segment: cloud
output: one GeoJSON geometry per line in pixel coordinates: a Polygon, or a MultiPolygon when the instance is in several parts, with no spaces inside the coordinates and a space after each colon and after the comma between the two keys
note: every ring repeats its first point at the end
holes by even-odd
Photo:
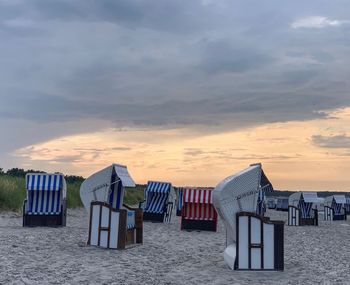
{"type": "Polygon", "coordinates": [[[317,145],[324,148],[350,148],[350,136],[348,136],[344,134],[340,135],[328,136],[316,135],[312,136],[312,142],[317,145]]]}
{"type": "Polygon", "coordinates": [[[309,28],[315,28],[317,29],[329,27],[335,27],[350,23],[350,21],[346,20],[332,20],[327,17],[319,16],[313,16],[309,17],[298,19],[291,24],[292,29],[309,28]]]}
{"type": "Polygon", "coordinates": [[[249,70],[256,69],[265,65],[271,64],[274,60],[273,56],[268,53],[262,51],[255,47],[254,48],[247,46],[241,46],[236,43],[232,43],[227,40],[217,40],[219,41],[210,42],[206,44],[204,49],[202,58],[198,68],[207,72],[210,74],[222,72],[227,72],[238,73],[245,72],[249,70]]]}
{"type": "Polygon", "coordinates": [[[344,25],[343,21],[332,19],[346,19],[346,1],[332,6],[326,1],[300,1],[296,4],[271,1],[205,2],[197,0],[188,2],[180,0],[169,3],[129,0],[115,1],[69,0],[55,1],[34,0],[30,1],[0,1],[0,53],[2,60],[0,71],[0,133],[6,133],[0,143],[0,156],[22,147],[73,134],[94,132],[109,128],[140,128],[145,130],[183,128],[198,135],[235,130],[275,122],[300,121],[318,118],[329,119],[326,110],[350,106],[348,78],[350,62],[349,57],[348,32],[344,28],[341,35],[327,29],[320,33],[296,33],[289,26],[293,19],[303,19],[304,14],[331,15],[325,21],[333,25],[344,25]]]}

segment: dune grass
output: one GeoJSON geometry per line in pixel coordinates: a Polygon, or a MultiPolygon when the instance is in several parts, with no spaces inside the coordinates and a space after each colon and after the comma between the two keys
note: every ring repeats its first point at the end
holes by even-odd
{"type": "MultiPolygon", "coordinates": [[[[23,202],[26,198],[25,183],[25,179],[21,177],[15,177],[8,175],[4,174],[0,176],[0,210],[5,210],[18,211],[22,209],[23,202]]],[[[76,181],[71,183],[67,182],[67,207],[72,208],[81,207],[82,203],[80,199],[80,193],[79,193],[81,182],[76,181]]],[[[143,201],[144,197],[144,191],[145,185],[138,185],[134,188],[127,188],[125,192],[124,203],[131,205],[138,205],[138,202],[143,201]]]]}
{"type": "Polygon", "coordinates": [[[5,210],[19,210],[22,206],[24,200],[26,196],[25,187],[25,180],[24,178],[8,176],[9,175],[0,175],[0,209],[5,210]]]}
{"type": "Polygon", "coordinates": [[[138,205],[138,203],[144,200],[144,190],[146,186],[144,185],[136,185],[136,187],[132,188],[126,188],[124,199],[124,203],[128,205],[138,205]]]}

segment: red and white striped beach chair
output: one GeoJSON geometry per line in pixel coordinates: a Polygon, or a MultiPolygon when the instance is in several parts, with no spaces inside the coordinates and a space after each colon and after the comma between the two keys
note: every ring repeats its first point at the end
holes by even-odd
{"type": "Polygon", "coordinates": [[[181,229],[192,230],[196,230],[217,231],[217,213],[212,203],[212,192],[213,188],[187,187],[185,187],[183,193],[183,202],[181,224],[181,229]]]}

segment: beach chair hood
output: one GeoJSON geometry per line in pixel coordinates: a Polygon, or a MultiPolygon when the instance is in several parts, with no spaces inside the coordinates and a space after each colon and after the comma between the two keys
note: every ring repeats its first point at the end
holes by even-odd
{"type": "Polygon", "coordinates": [[[26,184],[27,200],[28,202],[25,211],[31,213],[58,213],[60,212],[62,200],[66,198],[67,187],[65,179],[63,173],[28,173],[26,176],[26,184]]]}
{"type": "Polygon", "coordinates": [[[256,213],[259,191],[272,191],[273,187],[265,175],[260,164],[254,164],[236,174],[226,178],[216,186],[212,193],[213,203],[218,213],[224,222],[227,230],[227,243],[230,244],[235,243],[236,237],[236,214],[239,212],[247,212],[256,213]]]}
{"type": "Polygon", "coordinates": [[[346,203],[346,199],[345,195],[332,195],[325,198],[325,205],[330,206],[332,205],[333,201],[337,204],[340,204],[345,205],[346,203]]]}
{"type": "Polygon", "coordinates": [[[90,203],[93,201],[97,201],[109,203],[109,197],[111,190],[112,185],[117,183],[121,187],[135,187],[135,183],[131,177],[126,166],[118,164],[113,164],[95,173],[86,179],[82,184],[80,190],[80,194],[81,200],[85,208],[89,213],[90,209],[90,203]]]}
{"type": "Polygon", "coordinates": [[[317,192],[297,192],[289,196],[289,205],[293,206],[298,207],[300,201],[304,201],[306,203],[316,204],[320,202],[320,200],[317,195],[317,192]]]}

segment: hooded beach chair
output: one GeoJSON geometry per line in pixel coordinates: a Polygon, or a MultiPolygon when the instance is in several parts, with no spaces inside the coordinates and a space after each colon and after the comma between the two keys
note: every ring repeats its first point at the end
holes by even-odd
{"type": "Polygon", "coordinates": [[[185,187],[183,193],[183,204],[181,222],[181,229],[190,230],[196,230],[217,231],[217,213],[212,203],[212,194],[213,188],[189,187],[185,187]]]}
{"type": "Polygon", "coordinates": [[[226,263],[231,269],[240,270],[284,270],[284,221],[270,221],[270,219],[257,213],[257,206],[258,196],[260,191],[272,191],[273,187],[266,177],[261,167],[261,164],[254,164],[246,169],[232,176],[226,178],[216,186],[212,193],[213,197],[213,203],[218,213],[223,220],[226,228],[226,248],[224,254],[224,259],[226,263]]]}
{"type": "Polygon", "coordinates": [[[142,243],[143,237],[142,209],[132,208],[123,203],[125,187],[135,187],[135,183],[130,176],[126,166],[117,164],[113,164],[105,168],[88,177],[82,184],[80,190],[80,196],[85,208],[89,214],[89,227],[88,240],[87,244],[90,245],[114,249],[125,249],[126,246],[137,243],[142,243]]]}
{"type": "Polygon", "coordinates": [[[320,201],[317,195],[317,192],[297,192],[289,196],[288,219],[288,225],[293,226],[298,226],[311,225],[318,226],[318,211],[317,206],[320,201]]]}
{"type": "Polygon", "coordinates": [[[346,220],[347,218],[346,210],[345,206],[347,201],[345,195],[331,195],[333,196],[326,197],[324,203],[324,220],[330,221],[335,220],[346,220]]]}
{"type": "Polygon", "coordinates": [[[59,173],[52,174],[42,173],[28,173],[25,178],[26,182],[26,187],[27,197],[23,205],[23,226],[66,226],[66,192],[67,190],[64,175],[59,173]]]}
{"type": "Polygon", "coordinates": [[[149,181],[145,190],[145,200],[142,204],[143,210],[143,221],[164,222],[170,222],[171,220],[173,205],[174,207],[175,197],[174,190],[171,184],[172,183],[164,182],[149,181]]]}

